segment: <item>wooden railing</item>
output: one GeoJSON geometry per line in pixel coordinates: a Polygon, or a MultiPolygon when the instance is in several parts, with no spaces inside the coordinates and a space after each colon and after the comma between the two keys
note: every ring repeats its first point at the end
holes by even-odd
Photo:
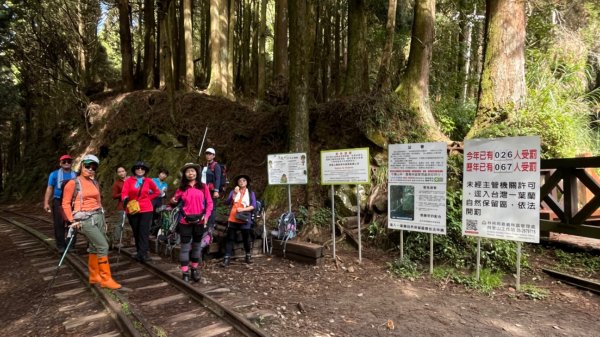
{"type": "Polygon", "coordinates": [[[540,197],[541,203],[540,226],[541,232],[556,232],[600,239],[600,179],[595,170],[600,167],[600,157],[584,157],[582,158],[554,159],[541,161],[541,188],[540,197]]]}

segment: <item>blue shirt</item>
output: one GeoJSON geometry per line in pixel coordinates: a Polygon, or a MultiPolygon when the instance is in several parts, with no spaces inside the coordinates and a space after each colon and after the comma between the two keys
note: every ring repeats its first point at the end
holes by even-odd
{"type": "Polygon", "coordinates": [[[158,188],[161,192],[161,197],[165,197],[167,189],[168,189],[168,185],[166,181],[165,182],[161,182],[159,178],[152,178],[152,179],[158,188]]]}
{"type": "Polygon", "coordinates": [[[62,195],[62,186],[63,181],[74,179],[76,177],[76,173],[74,171],[64,172],[62,168],[52,172],[49,176],[48,182],[48,186],[53,186],[53,197],[56,199],[60,199],[62,195]]]}

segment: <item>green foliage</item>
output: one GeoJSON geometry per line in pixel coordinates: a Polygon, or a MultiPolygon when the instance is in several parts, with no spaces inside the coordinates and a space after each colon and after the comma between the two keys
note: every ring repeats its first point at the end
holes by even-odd
{"type": "Polygon", "coordinates": [[[578,269],[582,269],[589,273],[595,273],[600,272],[600,257],[590,253],[586,252],[582,252],[572,253],[566,252],[560,249],[556,249],[554,252],[559,264],[559,268],[566,270],[578,269]]]}
{"type": "MultiPolygon", "coordinates": [[[[318,208],[314,213],[310,220],[311,224],[319,228],[325,228],[331,225],[332,218],[332,214],[331,209],[327,208],[318,208]]],[[[309,215],[308,209],[301,205],[296,218],[299,224],[304,224],[308,223],[309,215]]]]}
{"type": "Polygon", "coordinates": [[[465,138],[472,125],[476,115],[476,106],[475,102],[470,101],[464,104],[452,98],[450,99],[443,99],[438,102],[431,103],[433,113],[437,120],[441,130],[444,134],[448,135],[450,139],[457,140],[461,140],[465,138]]]}
{"type": "Polygon", "coordinates": [[[485,294],[490,295],[497,289],[503,286],[502,278],[502,274],[498,273],[486,268],[480,269],[480,278],[477,282],[475,275],[467,275],[454,268],[442,267],[434,268],[433,275],[433,279],[443,280],[448,280],[456,284],[462,285],[468,288],[473,289],[485,294]]]}
{"type": "Polygon", "coordinates": [[[412,261],[409,258],[405,257],[402,259],[399,258],[392,262],[387,263],[388,267],[388,271],[392,274],[399,277],[404,278],[414,279],[420,275],[417,263],[412,261]]]}
{"type": "Polygon", "coordinates": [[[521,292],[524,294],[529,298],[535,301],[536,300],[542,300],[546,298],[547,298],[550,293],[549,290],[535,286],[536,285],[522,285],[521,288],[521,292]]]}

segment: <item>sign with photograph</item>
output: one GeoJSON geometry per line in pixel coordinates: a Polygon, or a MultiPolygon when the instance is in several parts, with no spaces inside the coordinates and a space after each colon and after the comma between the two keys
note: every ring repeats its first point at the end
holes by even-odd
{"type": "Polygon", "coordinates": [[[307,184],[307,158],[306,153],[286,153],[284,154],[274,154],[268,155],[267,160],[268,177],[269,185],[280,185],[303,184],[307,184]]]}
{"type": "Polygon", "coordinates": [[[465,141],[464,154],[462,226],[463,234],[467,235],[527,242],[539,243],[540,167],[540,139],[537,135],[526,137],[510,137],[490,139],[475,139],[465,141]]]}
{"type": "Polygon", "coordinates": [[[356,148],[352,149],[345,149],[321,151],[321,185],[327,185],[358,184],[370,184],[369,148],[356,148]]]}
{"type": "Polygon", "coordinates": [[[446,196],[447,174],[447,155],[446,144],[441,142],[434,143],[396,144],[390,144],[388,150],[389,156],[388,179],[388,228],[397,229],[437,234],[446,234],[446,196]]]}

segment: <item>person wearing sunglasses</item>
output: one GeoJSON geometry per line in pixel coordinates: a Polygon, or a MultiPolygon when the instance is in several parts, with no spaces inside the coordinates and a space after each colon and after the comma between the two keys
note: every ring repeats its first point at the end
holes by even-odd
{"type": "Polygon", "coordinates": [[[67,232],[65,229],[65,222],[61,204],[61,198],[64,185],[70,180],[75,178],[76,174],[72,170],[72,157],[66,153],[59,158],[59,162],[60,168],[50,173],[44,199],[43,209],[47,212],[52,213],[54,229],[55,243],[59,253],[61,254],[65,251],[66,243],[65,236],[67,232]]]}
{"type": "Polygon", "coordinates": [[[142,161],[138,161],[133,166],[131,171],[133,175],[127,178],[124,182],[121,197],[133,232],[137,254],[136,259],[140,262],[145,263],[151,261],[148,254],[149,244],[149,235],[153,217],[153,209],[152,200],[161,196],[161,192],[151,178],[145,177],[150,168],[142,161]],[[134,200],[137,207],[132,207],[128,204],[134,200]]]}
{"type": "Polygon", "coordinates": [[[90,285],[98,284],[103,288],[114,289],[118,289],[122,286],[114,281],[111,274],[108,258],[108,252],[109,246],[107,238],[105,234],[105,225],[101,200],[101,195],[98,183],[95,178],[96,173],[99,165],[99,159],[94,155],[88,154],[83,157],[78,176],[66,184],[64,188],[64,196],[62,202],[62,206],[66,219],[70,225],[87,237],[89,244],[87,249],[88,253],[88,259],[89,281],[90,285]]]}

